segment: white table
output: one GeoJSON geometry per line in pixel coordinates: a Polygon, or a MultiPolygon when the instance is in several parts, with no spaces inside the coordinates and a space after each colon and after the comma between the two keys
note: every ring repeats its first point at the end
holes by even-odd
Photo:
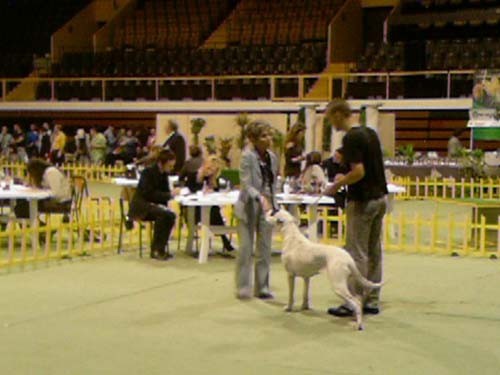
{"type": "MultiPolygon", "coordinates": [[[[237,202],[239,191],[231,191],[229,192],[217,192],[205,194],[192,194],[185,196],[179,196],[174,199],[188,209],[188,238],[186,248],[186,253],[192,253],[192,240],[194,233],[194,211],[196,207],[201,207],[201,241],[199,255],[199,263],[204,263],[208,261],[209,245],[209,239],[216,231],[220,234],[225,232],[234,231],[235,228],[228,227],[224,228],[214,227],[210,225],[210,210],[212,206],[222,206],[233,205],[237,202]]],[[[298,205],[307,205],[310,219],[308,229],[308,235],[314,242],[317,238],[317,209],[320,204],[334,204],[335,200],[331,197],[306,195],[302,194],[276,194],[278,204],[283,204],[288,205],[292,214],[298,217],[298,205]]]]}
{"type": "Polygon", "coordinates": [[[33,255],[38,250],[39,242],[38,232],[36,230],[38,227],[38,201],[49,198],[51,195],[49,191],[18,185],[11,185],[9,190],[0,189],[0,200],[10,200],[11,213],[14,211],[16,200],[23,199],[27,200],[29,203],[29,214],[30,226],[32,230],[32,243],[33,255]]]}
{"type": "MultiPolygon", "coordinates": [[[[191,254],[194,235],[195,220],[195,208],[200,206],[201,212],[201,241],[199,255],[199,263],[205,263],[208,259],[210,237],[216,232],[219,234],[230,231],[234,231],[234,228],[222,228],[210,226],[210,208],[213,206],[221,206],[234,205],[238,199],[239,191],[231,191],[229,192],[217,192],[205,194],[200,193],[194,194],[182,195],[175,197],[175,201],[188,208],[188,236],[186,244],[186,252],[191,254]]],[[[307,232],[309,238],[313,241],[317,240],[318,205],[332,205],[336,202],[332,197],[303,194],[276,194],[278,204],[288,205],[291,212],[294,216],[298,217],[298,207],[306,204],[309,218],[307,232]]],[[[394,196],[395,194],[405,192],[405,188],[392,184],[388,184],[389,197],[388,198],[388,205],[392,211],[394,196]]],[[[124,187],[136,187],[138,183],[137,179],[116,178],[111,181],[117,185],[124,187]]]]}

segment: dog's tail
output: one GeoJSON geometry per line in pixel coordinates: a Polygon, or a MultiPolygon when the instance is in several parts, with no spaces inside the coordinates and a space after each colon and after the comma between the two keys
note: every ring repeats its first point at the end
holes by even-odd
{"type": "Polygon", "coordinates": [[[382,287],[384,283],[383,281],[378,283],[373,282],[365,278],[361,273],[354,262],[352,263],[351,263],[349,267],[351,271],[354,276],[361,284],[364,288],[372,290],[373,289],[378,289],[382,287]]]}

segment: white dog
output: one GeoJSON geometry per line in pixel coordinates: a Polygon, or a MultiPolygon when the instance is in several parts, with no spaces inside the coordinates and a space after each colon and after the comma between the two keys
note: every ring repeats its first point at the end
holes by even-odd
{"type": "Polygon", "coordinates": [[[318,274],[322,269],[326,268],[329,281],[335,293],[345,300],[354,312],[356,319],[356,326],[359,331],[363,329],[361,296],[353,296],[348,287],[348,281],[351,276],[361,284],[365,290],[369,290],[382,287],[382,283],[373,283],[361,275],[351,255],[341,248],[329,245],[313,243],[300,232],[295,219],[289,212],[282,209],[276,212],[269,211],[265,217],[268,222],[279,226],[284,236],[284,241],[282,253],[282,262],[288,274],[289,298],[285,311],[292,311],[294,300],[294,293],[295,277],[302,277],[304,281],[304,288],[302,309],[309,309],[309,284],[310,278],[318,274]]]}

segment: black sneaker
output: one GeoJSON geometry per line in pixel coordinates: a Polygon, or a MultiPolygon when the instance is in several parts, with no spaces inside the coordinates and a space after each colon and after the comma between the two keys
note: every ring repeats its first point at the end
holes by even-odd
{"type": "Polygon", "coordinates": [[[268,292],[262,292],[264,293],[259,293],[257,296],[257,298],[264,300],[274,299],[274,295],[272,293],[268,292]]]}
{"type": "Polygon", "coordinates": [[[379,307],[368,306],[364,306],[363,308],[363,312],[364,314],[373,315],[377,315],[381,312],[380,311],[379,307]]]}
{"type": "Polygon", "coordinates": [[[328,314],[339,317],[350,317],[354,314],[352,310],[346,306],[344,305],[342,305],[338,307],[333,307],[328,309],[327,312],[328,314]]]}

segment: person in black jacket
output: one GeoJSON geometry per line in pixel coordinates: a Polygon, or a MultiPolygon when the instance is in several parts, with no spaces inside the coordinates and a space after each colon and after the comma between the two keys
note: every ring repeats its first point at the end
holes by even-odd
{"type": "Polygon", "coordinates": [[[175,192],[171,192],[169,187],[168,176],[175,164],[175,155],[169,150],[162,150],[158,155],[156,164],[145,169],[141,174],[137,188],[131,202],[128,216],[132,219],[137,219],[154,221],[154,229],[153,240],[151,246],[151,257],[161,260],[166,260],[169,256],[165,249],[169,239],[171,231],[175,223],[176,216],[168,207],[168,202],[175,194],[175,192]]]}
{"type": "Polygon", "coordinates": [[[172,174],[178,174],[184,165],[186,158],[186,143],[184,138],[178,131],[178,125],[174,120],[169,120],[167,127],[167,138],[163,145],[163,148],[171,150],[174,154],[176,159],[173,169],[172,174]]]}

